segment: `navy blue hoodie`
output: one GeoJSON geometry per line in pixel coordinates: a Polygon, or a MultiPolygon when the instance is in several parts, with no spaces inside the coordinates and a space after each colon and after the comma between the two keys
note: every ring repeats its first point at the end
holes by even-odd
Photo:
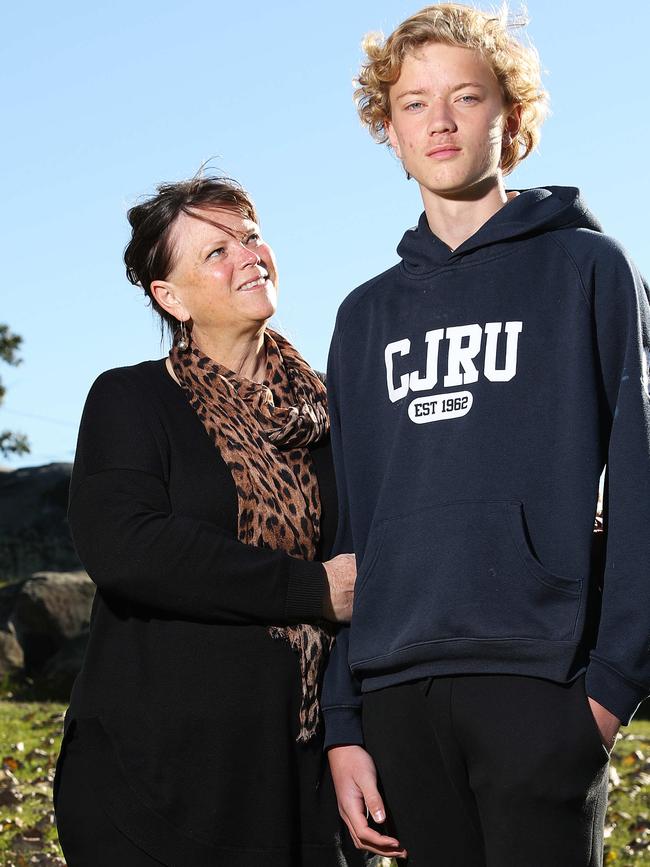
{"type": "Polygon", "coordinates": [[[358,572],[351,629],[341,631],[326,674],[323,700],[328,744],[362,743],[359,716],[361,693],[425,676],[483,673],[519,674],[567,682],[586,670],[587,693],[626,723],[650,689],[650,405],[648,390],[650,314],[646,285],[623,249],[603,233],[573,188],[551,187],[522,191],[453,252],[431,232],[424,214],[398,245],[399,264],[352,291],[339,310],[328,366],[332,436],[341,514],[336,550],[356,552],[358,572]],[[605,570],[595,570],[592,543],[599,479],[607,464],[605,570]]]}

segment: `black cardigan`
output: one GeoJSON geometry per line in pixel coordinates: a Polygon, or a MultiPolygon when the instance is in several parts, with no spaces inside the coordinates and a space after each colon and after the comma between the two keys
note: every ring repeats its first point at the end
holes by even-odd
{"type": "MultiPolygon", "coordinates": [[[[269,752],[278,751],[275,779],[292,759],[298,727],[299,661],[287,642],[270,638],[267,625],[314,621],[321,616],[326,574],[320,562],[299,561],[282,552],[248,546],[237,541],[237,497],[232,475],[179,387],[170,377],[162,360],[104,372],[93,385],[84,410],[71,484],[69,520],[78,555],[97,587],[91,620],[91,633],[83,669],[75,683],[66,720],[82,733],[94,776],[113,817],[155,856],[157,844],[173,864],[215,865],[214,847],[239,845],[216,821],[228,806],[217,783],[226,774],[252,773],[251,792],[257,784],[253,767],[270,762],[269,752]]],[[[322,501],[322,535],[317,559],[327,560],[337,526],[336,490],[328,442],[311,449],[322,501]]],[[[320,740],[308,749],[320,750],[320,740]]]]}

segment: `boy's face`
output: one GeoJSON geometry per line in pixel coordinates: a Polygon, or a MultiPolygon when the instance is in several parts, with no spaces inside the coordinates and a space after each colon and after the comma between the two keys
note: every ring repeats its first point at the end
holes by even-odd
{"type": "Polygon", "coordinates": [[[390,143],[408,172],[418,181],[425,201],[430,195],[453,198],[479,191],[498,177],[502,148],[518,132],[520,109],[505,106],[497,78],[487,63],[476,50],[430,42],[404,58],[400,78],[390,89],[391,120],[386,123],[390,143]]]}

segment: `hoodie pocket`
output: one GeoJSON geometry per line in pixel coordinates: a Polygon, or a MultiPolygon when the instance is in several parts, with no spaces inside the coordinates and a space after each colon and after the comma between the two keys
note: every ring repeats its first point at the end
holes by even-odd
{"type": "Polygon", "coordinates": [[[489,639],[520,638],[538,640],[571,640],[579,610],[582,580],[552,573],[537,560],[528,541],[522,505],[519,501],[461,501],[428,508],[379,522],[370,534],[368,548],[358,576],[352,629],[353,657],[357,660],[387,653],[417,643],[460,638],[489,639]]]}

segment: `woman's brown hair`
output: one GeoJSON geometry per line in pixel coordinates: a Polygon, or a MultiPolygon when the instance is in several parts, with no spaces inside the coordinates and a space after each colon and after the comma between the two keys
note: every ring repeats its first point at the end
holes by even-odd
{"type": "Polygon", "coordinates": [[[246,191],[234,180],[226,177],[201,175],[189,180],[158,185],[156,194],[129,209],[127,217],[131,226],[131,239],[125,249],[124,256],[127,277],[132,284],[141,286],[154,309],[173,335],[178,325],[177,320],[159,305],[151,292],[151,281],[166,279],[173,267],[175,252],[171,237],[173,224],[182,213],[200,218],[197,212],[213,209],[230,210],[256,223],[258,219],[254,204],[246,191]]]}

